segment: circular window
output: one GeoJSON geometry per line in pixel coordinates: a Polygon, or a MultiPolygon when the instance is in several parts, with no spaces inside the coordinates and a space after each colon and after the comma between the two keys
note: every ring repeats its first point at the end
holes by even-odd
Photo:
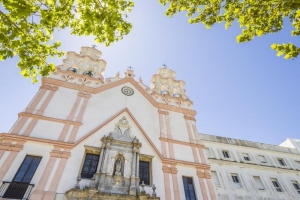
{"type": "Polygon", "coordinates": [[[134,92],[132,88],[126,86],[121,89],[122,93],[128,96],[130,96],[134,94],[134,92]]]}

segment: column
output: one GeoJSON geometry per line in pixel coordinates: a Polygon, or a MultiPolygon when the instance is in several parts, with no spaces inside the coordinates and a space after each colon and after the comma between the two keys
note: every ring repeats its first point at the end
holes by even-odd
{"type": "Polygon", "coordinates": [[[136,169],[135,171],[136,167],[136,153],[137,155],[136,149],[133,150],[133,154],[132,169],[132,177],[136,176],[135,175],[136,169]]]}
{"type": "MultiPolygon", "coordinates": [[[[78,122],[82,122],[85,111],[89,100],[91,96],[90,94],[86,93],[79,93],[79,95],[81,95],[84,99],[84,100],[82,104],[78,115],[76,120],[74,121],[78,122]]],[[[79,129],[79,126],[78,125],[74,125],[72,131],[68,140],[69,143],[74,143],[79,129]]]]}
{"type": "Polygon", "coordinates": [[[0,180],[1,182],[8,171],[10,167],[13,163],[15,159],[18,154],[23,148],[23,146],[26,141],[20,140],[16,140],[16,141],[8,139],[4,139],[0,145],[0,149],[5,152],[6,151],[10,151],[9,155],[8,156],[5,160],[0,169],[0,180]],[[16,142],[16,144],[12,144],[12,142],[16,142]]]}
{"type": "Polygon", "coordinates": [[[136,185],[135,181],[136,167],[136,158],[138,150],[136,147],[134,147],[133,152],[132,168],[131,182],[130,191],[130,195],[136,195],[136,185]]]}
{"type": "Polygon", "coordinates": [[[137,153],[136,167],[136,177],[139,177],[139,155],[141,154],[137,153]]]}
{"type": "MultiPolygon", "coordinates": [[[[55,87],[48,86],[46,89],[50,90],[50,93],[49,93],[41,106],[36,112],[37,115],[43,115],[44,111],[50,102],[55,93],[58,89],[59,88],[55,87]]],[[[25,136],[29,136],[39,120],[40,119],[34,118],[32,118],[31,122],[29,124],[26,128],[23,134],[25,136]]]]}
{"type": "Polygon", "coordinates": [[[101,149],[100,147],[101,151],[98,163],[97,172],[100,172],[102,161],[103,156],[105,149],[105,144],[102,144],[101,149]]]}
{"type": "Polygon", "coordinates": [[[50,157],[48,161],[47,165],[44,170],[43,175],[40,179],[36,189],[31,195],[30,200],[55,200],[56,196],[56,192],[62,176],[65,169],[65,166],[69,157],[71,156],[70,150],[72,150],[68,147],[64,146],[60,146],[54,145],[54,149],[50,152],[50,157]],[[52,179],[49,179],[51,173],[53,169],[53,167],[58,159],[59,159],[57,168],[52,179]],[[45,191],[45,188],[49,180],[50,182],[50,186],[48,190],[49,191],[45,191]]]}
{"type": "Polygon", "coordinates": [[[172,165],[171,169],[172,179],[173,185],[174,195],[174,199],[176,200],[180,200],[180,195],[179,191],[178,180],[177,173],[178,171],[175,165],[172,165]]]}
{"type": "Polygon", "coordinates": [[[212,200],[216,200],[215,190],[214,189],[211,178],[212,177],[209,171],[205,171],[204,174],[207,184],[209,192],[211,199],[212,200]]]}
{"type": "Polygon", "coordinates": [[[58,185],[60,181],[67,162],[67,158],[60,158],[60,160],[55,173],[51,183],[48,191],[46,192],[44,197],[43,200],[55,200],[56,195],[56,191],[58,187],[58,185]]]}
{"type": "Polygon", "coordinates": [[[45,192],[44,189],[46,185],[48,180],[49,180],[50,175],[54,165],[57,159],[56,157],[50,157],[44,170],[42,174],[44,175],[42,176],[38,183],[35,190],[32,193],[30,197],[30,200],[41,200],[45,192]]]}
{"type": "Polygon", "coordinates": [[[197,168],[197,174],[199,181],[201,191],[203,200],[209,199],[208,198],[207,193],[204,181],[205,179],[204,180],[205,176],[204,171],[200,169],[199,171],[197,168]]]}
{"type": "MultiPolygon", "coordinates": [[[[78,93],[77,97],[68,116],[67,119],[68,120],[73,121],[74,119],[75,114],[78,108],[80,102],[82,98],[82,96],[78,94],[82,94],[80,93],[78,93]]],[[[71,125],[69,124],[65,124],[61,132],[58,140],[63,142],[64,141],[66,137],[68,132],[71,125]]]]}
{"type": "MultiPolygon", "coordinates": [[[[160,137],[162,138],[166,138],[165,129],[163,115],[163,113],[165,113],[164,111],[158,110],[159,114],[160,131],[160,137]]],[[[163,157],[167,158],[167,155],[166,142],[161,140],[161,149],[163,157]]]]}
{"type": "Polygon", "coordinates": [[[165,193],[165,200],[171,200],[171,195],[170,182],[169,175],[171,170],[170,169],[167,165],[168,164],[163,164],[162,170],[163,170],[164,177],[165,193]]]}
{"type": "Polygon", "coordinates": [[[102,157],[100,169],[99,168],[100,174],[98,190],[102,192],[106,189],[104,188],[105,184],[105,180],[106,168],[107,167],[106,165],[109,154],[110,143],[107,140],[107,138],[105,138],[102,140],[104,148],[103,151],[104,151],[103,153],[103,157],[102,157]]]}
{"type": "Polygon", "coordinates": [[[45,94],[46,92],[51,86],[47,85],[42,85],[39,90],[38,92],[32,101],[27,107],[25,110],[25,112],[29,113],[33,113],[39,103],[45,94]]]}

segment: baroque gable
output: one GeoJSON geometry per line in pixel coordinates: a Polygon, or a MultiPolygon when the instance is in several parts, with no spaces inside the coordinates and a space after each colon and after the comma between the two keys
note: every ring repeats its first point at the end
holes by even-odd
{"type": "Polygon", "coordinates": [[[99,58],[101,58],[102,53],[96,49],[91,47],[82,47],[79,55],[74,52],[68,52],[66,57],[63,61],[62,65],[57,66],[57,70],[48,77],[43,79],[43,85],[51,84],[58,85],[73,89],[90,92],[95,94],[115,86],[129,82],[134,83],[135,86],[139,87],[138,89],[143,91],[143,95],[148,99],[153,100],[158,103],[174,107],[187,109],[191,110],[193,103],[188,97],[184,88],[185,82],[181,80],[176,80],[176,73],[173,71],[165,67],[159,69],[157,74],[153,75],[150,87],[143,83],[142,77],[135,81],[135,75],[133,69],[127,69],[122,77],[118,71],[116,75],[117,76],[104,78],[103,76],[106,68],[106,62],[99,58]]]}

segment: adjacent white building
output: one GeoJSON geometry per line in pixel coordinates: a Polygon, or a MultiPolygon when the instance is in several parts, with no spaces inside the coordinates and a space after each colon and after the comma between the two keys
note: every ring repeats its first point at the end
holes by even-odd
{"type": "MultiPolygon", "coordinates": [[[[279,146],[272,145],[229,138],[203,134],[199,134],[199,138],[205,147],[205,154],[211,166],[211,171],[217,198],[221,200],[234,200],[238,199],[249,200],[296,200],[300,199],[300,156],[295,146],[284,147],[284,143],[279,146]]],[[[292,140],[294,145],[299,145],[299,140],[292,140]]]]}

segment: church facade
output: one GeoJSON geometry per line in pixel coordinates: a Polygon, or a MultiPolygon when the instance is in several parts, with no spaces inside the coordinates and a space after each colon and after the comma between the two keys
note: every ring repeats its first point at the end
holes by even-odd
{"type": "MultiPolygon", "coordinates": [[[[195,119],[196,111],[192,109],[193,102],[189,99],[184,88],[185,82],[176,79],[175,72],[165,67],[160,69],[152,78],[150,88],[141,79],[135,80],[134,70],[128,69],[122,77],[118,72],[115,77],[104,78],[106,63],[101,57],[101,52],[94,48],[82,47],[80,53],[68,52],[62,65],[58,66],[57,71],[42,80],[41,88],[24,111],[19,113],[18,119],[9,132],[0,134],[0,199],[58,200],[85,199],[126,200],[158,199],[165,200],[191,200],[280,199],[300,199],[299,177],[300,167],[296,167],[296,163],[300,161],[298,147],[299,141],[286,142],[287,147],[270,148],[262,150],[275,155],[282,154],[279,158],[291,167],[283,166],[270,159],[270,166],[261,165],[255,160],[261,150],[256,146],[239,145],[223,142],[198,133],[195,119]],[[267,176],[272,179],[265,187],[266,194],[253,186],[256,180],[252,180],[249,174],[238,174],[242,171],[252,170],[254,167],[258,170],[273,171],[280,174],[267,176]],[[239,148],[243,148],[238,152],[247,153],[251,160],[244,161],[239,153],[233,153],[239,148]],[[274,186],[273,178],[280,182],[281,191],[274,186]],[[239,182],[244,187],[237,187],[239,182]]],[[[265,171],[260,171],[252,176],[263,176],[265,171]]]]}

